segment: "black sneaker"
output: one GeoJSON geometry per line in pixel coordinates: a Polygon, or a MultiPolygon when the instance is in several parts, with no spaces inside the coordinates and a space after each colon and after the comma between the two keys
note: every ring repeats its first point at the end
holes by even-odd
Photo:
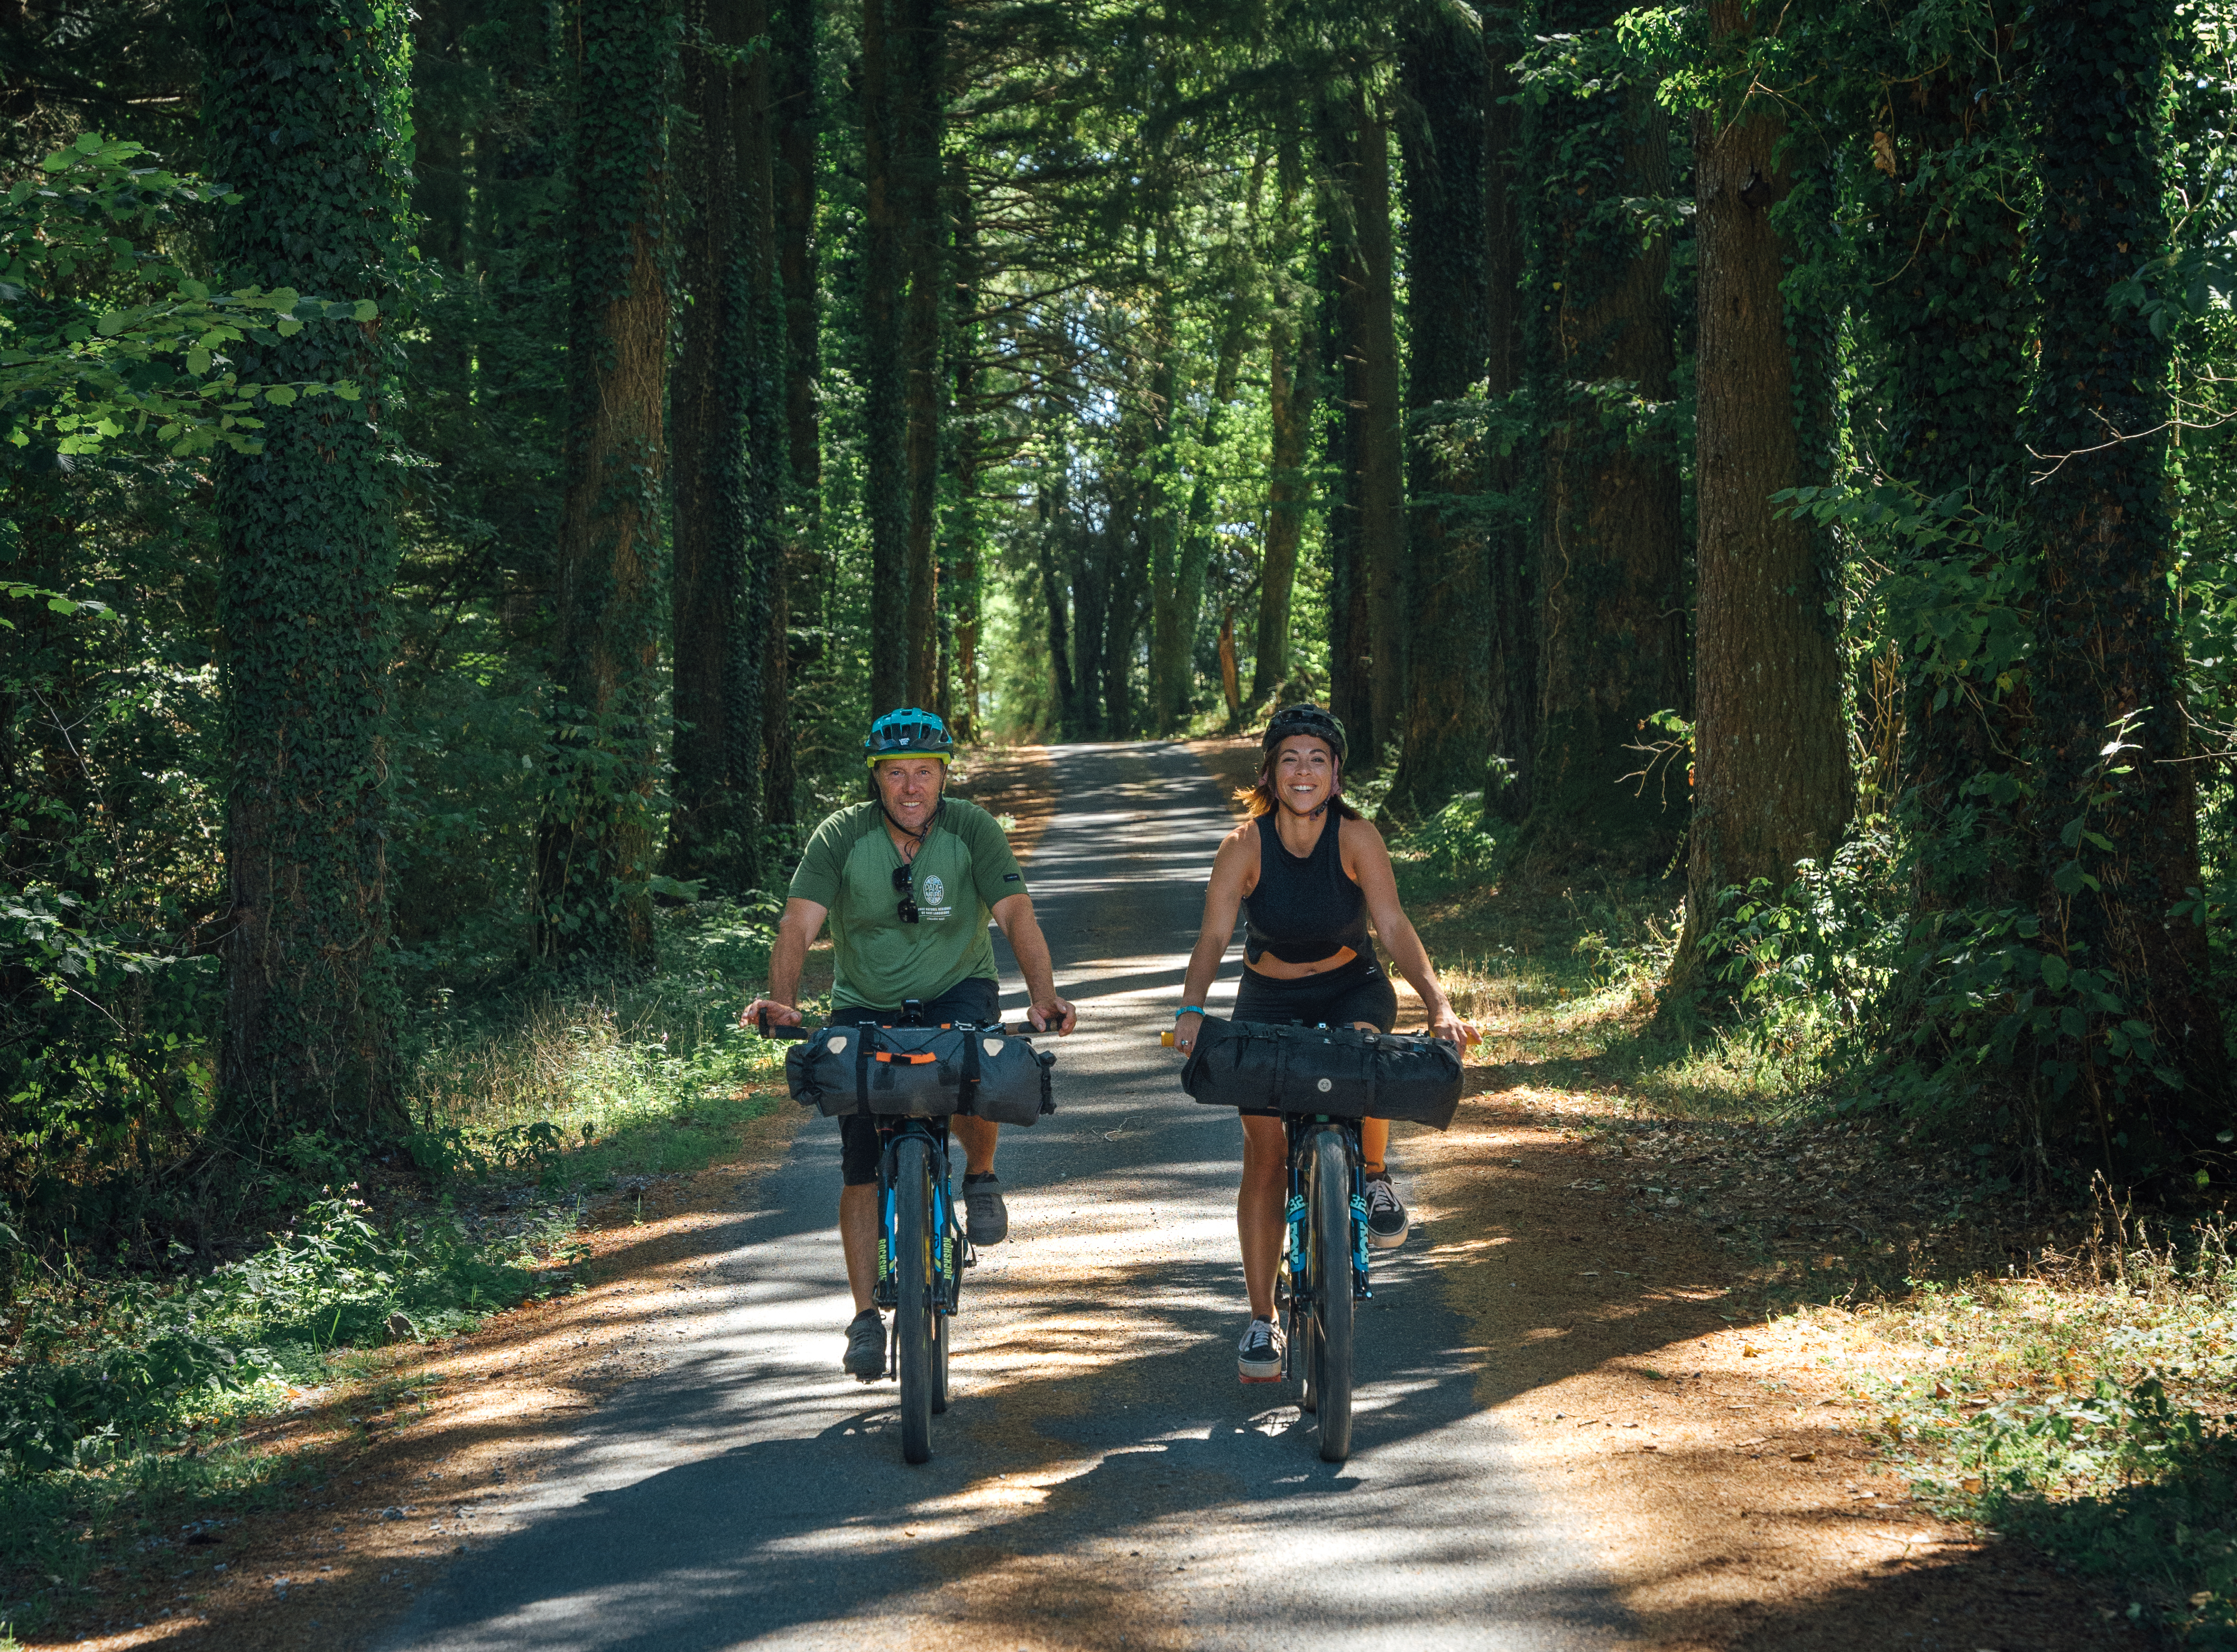
{"type": "Polygon", "coordinates": [[[1006,1209],[998,1178],[992,1173],[966,1175],[963,1182],[967,1238],[973,1246],[989,1246],[1004,1242],[1007,1230],[1006,1209]]]}
{"type": "Polygon", "coordinates": [[[1282,1377],[1282,1350],[1279,1332],[1270,1319],[1254,1318],[1239,1341],[1237,1349],[1239,1381],[1244,1384],[1278,1382],[1282,1377]]]}
{"type": "Polygon", "coordinates": [[[880,1379],[885,1375],[887,1337],[880,1313],[874,1307],[858,1313],[850,1323],[843,1368],[848,1373],[866,1382],[880,1379]]]}
{"type": "Polygon", "coordinates": [[[1409,1231],[1409,1212],[1396,1196],[1387,1173],[1372,1173],[1365,1178],[1365,1193],[1368,1212],[1368,1233],[1370,1245],[1376,1248],[1395,1248],[1403,1244],[1409,1231]]]}

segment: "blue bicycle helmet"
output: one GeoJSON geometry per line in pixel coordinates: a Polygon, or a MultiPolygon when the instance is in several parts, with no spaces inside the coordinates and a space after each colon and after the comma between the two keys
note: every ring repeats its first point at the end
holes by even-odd
{"type": "Polygon", "coordinates": [[[863,743],[867,766],[873,767],[881,760],[905,757],[935,758],[945,766],[954,756],[954,742],[942,719],[934,712],[916,708],[904,708],[884,714],[874,720],[863,743]]]}

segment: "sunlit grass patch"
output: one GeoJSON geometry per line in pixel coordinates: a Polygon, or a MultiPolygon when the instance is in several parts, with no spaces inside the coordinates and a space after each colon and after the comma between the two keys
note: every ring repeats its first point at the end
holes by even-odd
{"type": "Polygon", "coordinates": [[[2131,1618],[2174,1627],[2191,1647],[2237,1647],[2237,1276],[2229,1227],[2219,1218],[2152,1233],[2109,1206],[2095,1241],[2079,1256],[2044,1256],[2036,1276],[1924,1284],[1880,1312],[1884,1333],[1925,1351],[1916,1369],[1875,1371],[1858,1385],[1874,1436],[1922,1499],[1942,1512],[2025,1538],[2076,1571],[2108,1579],[2128,1595],[2131,1618]]]}
{"type": "Polygon", "coordinates": [[[701,1166],[721,1143],[716,1133],[767,1110],[766,1095],[747,1105],[747,1093],[781,1082],[783,1046],[736,1024],[736,1015],[766,972],[773,902],[749,908],[725,900],[670,911],[661,922],[662,968],[657,975],[531,983],[515,992],[468,1003],[441,997],[421,1032],[410,1088],[417,1133],[408,1145],[424,1170],[478,1180],[522,1176],[578,1184],[625,1173],[660,1173],[701,1166]]]}

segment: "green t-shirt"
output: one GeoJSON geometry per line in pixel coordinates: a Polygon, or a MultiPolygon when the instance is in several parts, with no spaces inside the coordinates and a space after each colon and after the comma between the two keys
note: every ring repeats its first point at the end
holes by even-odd
{"type": "Polygon", "coordinates": [[[994,902],[1027,890],[1002,828],[983,809],[965,799],[945,799],[914,862],[914,897],[921,915],[914,926],[901,921],[892,874],[903,863],[875,802],[865,802],[831,814],[816,829],[792,879],[789,894],[828,908],[836,956],[834,1008],[896,1008],[909,998],[928,1002],[967,978],[998,979],[988,922],[994,902]]]}

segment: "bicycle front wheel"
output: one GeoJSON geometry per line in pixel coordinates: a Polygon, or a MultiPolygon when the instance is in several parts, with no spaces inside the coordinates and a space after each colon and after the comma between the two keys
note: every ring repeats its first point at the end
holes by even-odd
{"type": "Polygon", "coordinates": [[[932,1294],[932,1162],[929,1144],[920,1136],[904,1135],[894,1146],[894,1251],[897,1293],[894,1333],[900,1391],[902,1449],[905,1462],[918,1465],[930,1460],[934,1381],[934,1321],[936,1318],[932,1294]]]}
{"type": "Polygon", "coordinates": [[[1313,1330],[1308,1357],[1309,1380],[1319,1431],[1319,1454],[1323,1460],[1338,1464],[1348,1457],[1350,1442],[1353,1376],[1354,1310],[1349,1155],[1342,1131],[1330,1127],[1319,1132],[1311,1148],[1309,1246],[1313,1330]]]}

